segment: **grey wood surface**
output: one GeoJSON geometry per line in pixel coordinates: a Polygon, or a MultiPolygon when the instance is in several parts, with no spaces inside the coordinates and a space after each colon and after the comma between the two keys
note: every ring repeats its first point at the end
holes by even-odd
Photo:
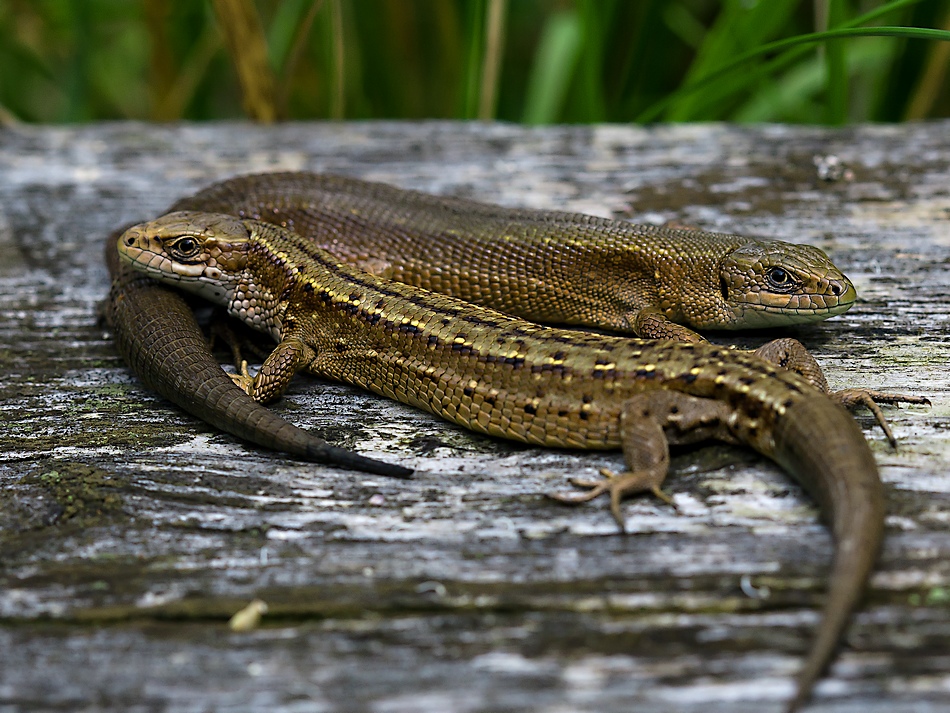
{"type": "MultiPolygon", "coordinates": [[[[565,478],[619,465],[621,456],[535,449],[469,434],[423,413],[338,385],[300,378],[275,411],[341,445],[419,468],[414,481],[402,482],[299,463],[247,446],[208,428],[144,389],[119,360],[95,312],[108,287],[99,244],[106,233],[123,223],[153,217],[175,199],[213,180],[248,171],[311,169],[510,205],[565,209],[650,222],[671,221],[819,245],[853,278],[862,299],[847,315],[790,332],[815,352],[834,384],[908,391],[930,397],[933,407],[887,408],[901,447],[893,452],[864,412],[858,415],[882,469],[889,502],[887,542],[863,609],[857,614],[844,647],[809,711],[950,711],[950,335],[950,122],[833,130],[786,126],[534,127],[469,123],[311,123],[262,128],[239,124],[153,126],[138,124],[0,129],[0,711],[341,711],[366,712],[778,711],[784,703],[817,621],[833,544],[810,502],[780,469],[749,452],[715,446],[679,455],[667,486],[680,510],[643,498],[623,505],[631,535],[619,536],[603,502],[568,509],[543,497],[566,486],[565,478]],[[256,596],[270,606],[260,629],[231,633],[227,618],[256,596]],[[820,179],[814,158],[836,156],[848,171],[837,182],[820,179]]],[[[773,334],[720,336],[719,341],[756,345],[773,334]]]]}

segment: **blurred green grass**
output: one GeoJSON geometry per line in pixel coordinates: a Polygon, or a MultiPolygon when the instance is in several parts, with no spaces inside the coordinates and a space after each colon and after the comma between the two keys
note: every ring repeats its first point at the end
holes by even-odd
{"type": "Polygon", "coordinates": [[[250,117],[259,119],[476,118],[531,123],[669,121],[727,121],[838,124],[862,121],[893,121],[950,116],[950,0],[510,0],[0,0],[0,122],[80,122],[122,119],[169,121],[250,117]],[[828,39],[822,32],[836,28],[890,36],[854,36],[842,31],[828,39]],[[234,24],[242,11],[253,22],[234,24]],[[260,62],[245,61],[259,48],[260,62]],[[934,28],[938,32],[914,32],[913,28],[934,28]]]}

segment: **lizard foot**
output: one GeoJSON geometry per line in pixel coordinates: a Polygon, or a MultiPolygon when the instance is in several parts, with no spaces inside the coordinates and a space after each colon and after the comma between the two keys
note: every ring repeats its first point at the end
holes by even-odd
{"type": "Polygon", "coordinates": [[[870,410],[893,448],[897,449],[897,442],[881,409],[878,404],[889,404],[894,405],[902,403],[925,405],[932,404],[926,397],[889,393],[872,390],[850,388],[829,393],[829,396],[849,409],[859,406],[864,406],[870,410]]]}
{"type": "Polygon", "coordinates": [[[617,473],[603,467],[599,472],[604,478],[596,480],[590,480],[574,478],[570,479],[571,484],[581,488],[586,488],[588,492],[576,493],[549,493],[548,497],[564,503],[575,504],[587,502],[605,493],[609,493],[611,513],[621,530],[625,533],[625,524],[620,509],[620,502],[624,495],[648,492],[675,508],[672,498],[661,490],[655,472],[648,470],[634,472],[628,471],[617,473]]]}
{"type": "Polygon", "coordinates": [[[235,384],[249,395],[253,395],[254,379],[249,373],[246,360],[242,360],[240,363],[240,373],[228,374],[235,384]]]}

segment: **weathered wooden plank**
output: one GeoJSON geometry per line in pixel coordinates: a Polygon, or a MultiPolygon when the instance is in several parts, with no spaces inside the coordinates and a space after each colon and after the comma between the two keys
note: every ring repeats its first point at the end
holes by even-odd
{"type": "MultiPolygon", "coordinates": [[[[853,277],[863,301],[841,318],[790,332],[815,351],[834,383],[913,391],[932,398],[932,408],[888,409],[902,447],[895,453],[861,416],[889,491],[888,540],[867,601],[849,634],[847,648],[818,690],[815,711],[937,710],[950,705],[950,529],[948,324],[950,320],[950,123],[828,130],[803,127],[523,127],[438,123],[152,126],[129,124],[0,131],[0,410],[0,703],[14,709],[448,711],[779,710],[817,619],[832,544],[803,494],[779,470],[742,450],[713,448],[682,455],[669,485],[680,512],[644,499],[625,504],[631,536],[620,537],[601,503],[571,510],[542,496],[564,486],[564,477],[620,465],[620,455],[556,452],[489,440],[346,387],[301,379],[277,409],[295,422],[368,454],[415,465],[421,474],[407,483],[292,462],[217,434],[146,391],[126,372],[94,315],[107,283],[98,242],[114,226],[155,215],[179,196],[235,172],[296,169],[332,171],[409,187],[515,205],[566,209],[652,221],[669,220],[820,245],[853,277]],[[264,630],[228,634],[226,618],[254,596],[269,603],[264,630]],[[854,174],[851,180],[821,181],[812,157],[834,155],[854,174]]],[[[758,344],[763,336],[741,336],[741,345],[758,344]]]]}

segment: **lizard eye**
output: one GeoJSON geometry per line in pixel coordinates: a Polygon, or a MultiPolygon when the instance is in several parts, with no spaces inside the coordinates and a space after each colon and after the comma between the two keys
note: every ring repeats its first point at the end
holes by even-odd
{"type": "Polygon", "coordinates": [[[197,254],[200,248],[198,241],[191,237],[183,237],[174,244],[172,248],[176,256],[187,258],[192,257],[197,254]]]}
{"type": "Polygon", "coordinates": [[[792,275],[785,269],[781,267],[772,267],[767,270],[765,274],[766,279],[770,287],[776,290],[785,292],[793,289],[796,283],[792,275]]]}

